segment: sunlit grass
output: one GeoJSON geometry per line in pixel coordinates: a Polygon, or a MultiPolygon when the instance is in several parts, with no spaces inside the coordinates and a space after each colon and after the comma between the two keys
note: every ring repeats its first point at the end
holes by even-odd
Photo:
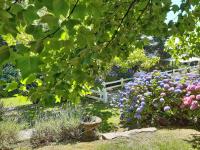
{"type": "Polygon", "coordinates": [[[47,146],[39,149],[42,150],[195,150],[194,146],[198,146],[192,142],[190,141],[194,140],[192,135],[195,134],[200,136],[200,132],[190,129],[175,129],[171,130],[163,129],[152,133],[148,132],[149,133],[143,133],[135,134],[130,138],[119,138],[112,140],[103,140],[91,142],[83,142],[74,144],[47,146]]]}
{"type": "Polygon", "coordinates": [[[18,97],[3,98],[1,98],[2,103],[3,101],[4,107],[13,107],[25,105],[29,104],[33,104],[31,102],[27,97],[23,96],[16,96],[18,97]]]}

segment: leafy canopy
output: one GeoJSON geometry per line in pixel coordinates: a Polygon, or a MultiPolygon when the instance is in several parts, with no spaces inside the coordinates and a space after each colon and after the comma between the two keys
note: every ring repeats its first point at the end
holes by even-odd
{"type": "Polygon", "coordinates": [[[22,77],[26,78],[33,73],[42,73],[43,77],[43,82],[34,92],[30,93],[30,97],[43,100],[45,102],[51,102],[69,99],[74,102],[79,101],[79,97],[88,93],[89,89],[92,85],[95,77],[105,71],[106,65],[112,61],[116,56],[120,58],[126,58],[130,53],[136,49],[141,49],[148,43],[148,39],[140,37],[144,36],[153,36],[161,38],[168,37],[174,35],[186,35],[183,33],[192,31],[197,24],[200,9],[199,0],[182,0],[182,5],[172,5],[171,0],[5,0],[0,2],[0,33],[8,43],[8,46],[4,46],[0,48],[0,59],[1,63],[8,61],[12,61],[22,72],[22,77]],[[165,22],[168,11],[179,12],[178,22],[171,21],[168,23],[165,22]],[[15,52],[10,46],[17,43],[15,52]]]}

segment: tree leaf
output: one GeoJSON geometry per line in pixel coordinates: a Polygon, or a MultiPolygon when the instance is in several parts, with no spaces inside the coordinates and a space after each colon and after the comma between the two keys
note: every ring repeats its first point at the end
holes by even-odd
{"type": "Polygon", "coordinates": [[[5,90],[9,92],[14,90],[18,88],[18,83],[15,81],[10,82],[12,83],[8,83],[5,89],[5,90]]]}
{"type": "Polygon", "coordinates": [[[40,71],[40,68],[39,67],[42,63],[39,57],[35,56],[22,56],[16,59],[16,65],[21,71],[23,79],[24,78],[28,77],[30,74],[35,73],[40,71]]]}
{"type": "Polygon", "coordinates": [[[1,47],[0,48],[0,64],[2,64],[5,60],[9,59],[10,55],[9,48],[8,46],[3,46],[1,47]]]}
{"type": "Polygon", "coordinates": [[[64,0],[54,0],[53,3],[53,11],[57,16],[61,15],[66,16],[69,10],[69,1],[67,0],[68,1],[64,0]]]}
{"type": "Polygon", "coordinates": [[[31,42],[30,46],[31,44],[31,50],[32,50],[38,53],[41,53],[44,47],[43,40],[40,40],[36,41],[31,42]]]}
{"type": "Polygon", "coordinates": [[[24,14],[24,18],[27,23],[28,24],[32,24],[34,20],[39,19],[39,15],[38,17],[37,12],[38,10],[33,6],[29,6],[23,14],[24,14]]]}

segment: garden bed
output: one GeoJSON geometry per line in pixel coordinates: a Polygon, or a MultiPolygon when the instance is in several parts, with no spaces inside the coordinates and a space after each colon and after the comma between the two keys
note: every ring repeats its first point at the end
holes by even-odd
{"type": "Polygon", "coordinates": [[[102,140],[93,142],[89,142],[70,144],[65,145],[65,144],[49,146],[44,147],[38,149],[41,150],[76,150],[120,150],[118,149],[125,150],[150,150],[148,149],[159,150],[163,149],[168,150],[168,149],[179,150],[186,150],[190,149],[192,150],[198,147],[200,136],[200,132],[190,129],[164,129],[160,130],[156,131],[158,132],[150,133],[139,133],[135,135],[133,135],[129,138],[119,138],[112,140],[102,140]]]}

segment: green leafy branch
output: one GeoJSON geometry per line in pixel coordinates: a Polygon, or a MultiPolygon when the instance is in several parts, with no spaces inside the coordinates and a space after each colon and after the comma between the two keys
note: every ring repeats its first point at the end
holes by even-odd
{"type": "Polygon", "coordinates": [[[56,30],[46,36],[41,39],[44,40],[49,37],[51,37],[58,32],[67,21],[68,20],[69,20],[74,11],[77,6],[77,4],[78,4],[80,0],[77,0],[74,6],[70,12],[68,16],[61,24],[61,26],[60,26],[56,29],[54,29],[56,30]]]}
{"type": "MultiPolygon", "coordinates": [[[[110,45],[115,38],[119,31],[121,26],[122,26],[122,24],[127,16],[128,16],[128,14],[134,5],[135,3],[136,5],[137,0],[133,0],[129,6],[125,14],[121,20],[120,24],[118,26],[116,31],[115,29],[114,35],[113,33],[112,37],[110,41],[109,40],[106,46],[106,48],[110,45]]],[[[137,23],[143,15],[146,10],[147,10],[149,5],[151,4],[151,0],[148,0],[148,1],[145,7],[141,12],[141,13],[136,20],[137,23]]]]}
{"type": "Polygon", "coordinates": [[[132,8],[133,6],[134,8],[135,3],[136,5],[137,0],[133,0],[130,4],[126,12],[120,22],[117,28],[117,30],[115,30],[114,34],[112,36],[110,42],[109,40],[106,46],[107,47],[110,45],[115,38],[117,34],[120,29],[121,26],[125,19],[128,15],[128,14],[132,8]]]}

